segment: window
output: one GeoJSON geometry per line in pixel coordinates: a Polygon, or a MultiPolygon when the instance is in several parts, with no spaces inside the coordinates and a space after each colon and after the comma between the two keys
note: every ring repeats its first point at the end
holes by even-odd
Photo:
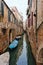
{"type": "Polygon", "coordinates": [[[1,0],[0,2],[0,13],[3,17],[4,15],[4,4],[1,0]]]}
{"type": "Polygon", "coordinates": [[[13,21],[13,17],[12,14],[10,15],[11,23],[13,21]]]}
{"type": "Polygon", "coordinates": [[[30,7],[32,7],[32,0],[30,0],[30,4],[29,2],[30,7]]]}
{"type": "Polygon", "coordinates": [[[12,19],[13,21],[14,24],[14,15],[12,19]]]}
{"type": "Polygon", "coordinates": [[[1,6],[2,17],[3,15],[4,17],[4,3],[2,1],[1,6]]]}
{"type": "Polygon", "coordinates": [[[8,21],[11,22],[13,21],[13,16],[10,10],[8,10],[8,21]]]}
{"type": "Polygon", "coordinates": [[[1,0],[0,2],[0,15],[1,13],[1,0]]]}
{"type": "Polygon", "coordinates": [[[3,34],[5,35],[6,33],[6,29],[2,29],[3,34]]]}
{"type": "Polygon", "coordinates": [[[34,15],[36,18],[36,11],[35,9],[34,15]]]}
{"type": "Polygon", "coordinates": [[[16,18],[14,18],[14,24],[16,22],[16,18]]]}
{"type": "Polygon", "coordinates": [[[8,9],[8,20],[10,23],[11,19],[11,13],[8,9]]]}

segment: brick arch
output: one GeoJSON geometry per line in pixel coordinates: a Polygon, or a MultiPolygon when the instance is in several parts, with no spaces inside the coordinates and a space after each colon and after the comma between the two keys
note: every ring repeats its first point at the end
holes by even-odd
{"type": "Polygon", "coordinates": [[[39,57],[42,58],[43,58],[43,49],[42,47],[39,53],[39,57]]]}
{"type": "Polygon", "coordinates": [[[37,52],[37,60],[39,63],[43,63],[43,43],[41,44],[40,45],[37,52]]]}

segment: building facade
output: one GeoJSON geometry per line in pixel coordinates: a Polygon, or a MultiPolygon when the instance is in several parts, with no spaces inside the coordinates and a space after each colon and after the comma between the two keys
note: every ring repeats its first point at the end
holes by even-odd
{"type": "Polygon", "coordinates": [[[17,33],[18,36],[20,34],[21,36],[21,34],[23,30],[24,29],[20,29],[23,27],[23,16],[21,15],[16,7],[12,7],[12,11],[14,14],[17,20],[17,24],[16,22],[17,26],[18,30],[17,28],[18,32],[17,31],[18,35],[17,33]],[[18,27],[19,25],[19,29],[18,27]]]}
{"type": "MultiPolygon", "coordinates": [[[[24,28],[22,26],[22,28],[19,26],[17,26],[16,22],[17,24],[18,22],[18,21],[15,16],[11,9],[9,7],[4,0],[0,0],[0,43],[1,41],[0,46],[0,52],[4,52],[5,50],[9,45],[9,43],[11,43],[15,38],[18,34],[19,33],[18,30],[19,28],[20,27],[22,30],[24,28]],[[15,33],[17,32],[18,32],[18,33],[15,33]],[[3,40],[3,41],[2,42],[2,40],[3,40]],[[17,30],[17,31],[16,31],[16,30],[17,30]]],[[[21,31],[20,33],[22,34],[21,31]]],[[[24,31],[22,31],[22,32],[23,32],[24,31]]]]}
{"type": "Polygon", "coordinates": [[[27,27],[27,32],[29,39],[32,49],[32,51],[36,60],[37,64],[38,65],[39,65],[43,64],[43,40],[42,42],[43,36],[43,0],[28,0],[28,4],[27,13],[27,18],[28,22],[26,23],[29,23],[25,26],[27,27]],[[28,25],[28,28],[27,26],[28,25]]]}

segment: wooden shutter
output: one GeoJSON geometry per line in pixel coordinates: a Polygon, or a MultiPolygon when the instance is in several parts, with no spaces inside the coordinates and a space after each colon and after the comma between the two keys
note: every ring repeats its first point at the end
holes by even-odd
{"type": "Polygon", "coordinates": [[[28,27],[30,27],[30,16],[28,19],[28,27]]]}
{"type": "Polygon", "coordinates": [[[11,14],[9,10],[8,11],[8,20],[10,23],[11,20],[10,14],[11,16],[11,14]]]}
{"type": "Polygon", "coordinates": [[[31,24],[33,27],[33,11],[31,14],[31,24]]]}

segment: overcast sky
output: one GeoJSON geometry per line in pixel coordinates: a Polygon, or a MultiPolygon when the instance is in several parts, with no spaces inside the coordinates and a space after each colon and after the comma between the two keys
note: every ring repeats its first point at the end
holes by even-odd
{"type": "Polygon", "coordinates": [[[28,0],[5,0],[6,4],[7,3],[9,7],[16,6],[18,10],[23,16],[24,20],[26,19],[26,12],[28,4],[27,6],[28,1],[27,3],[28,0]]]}

